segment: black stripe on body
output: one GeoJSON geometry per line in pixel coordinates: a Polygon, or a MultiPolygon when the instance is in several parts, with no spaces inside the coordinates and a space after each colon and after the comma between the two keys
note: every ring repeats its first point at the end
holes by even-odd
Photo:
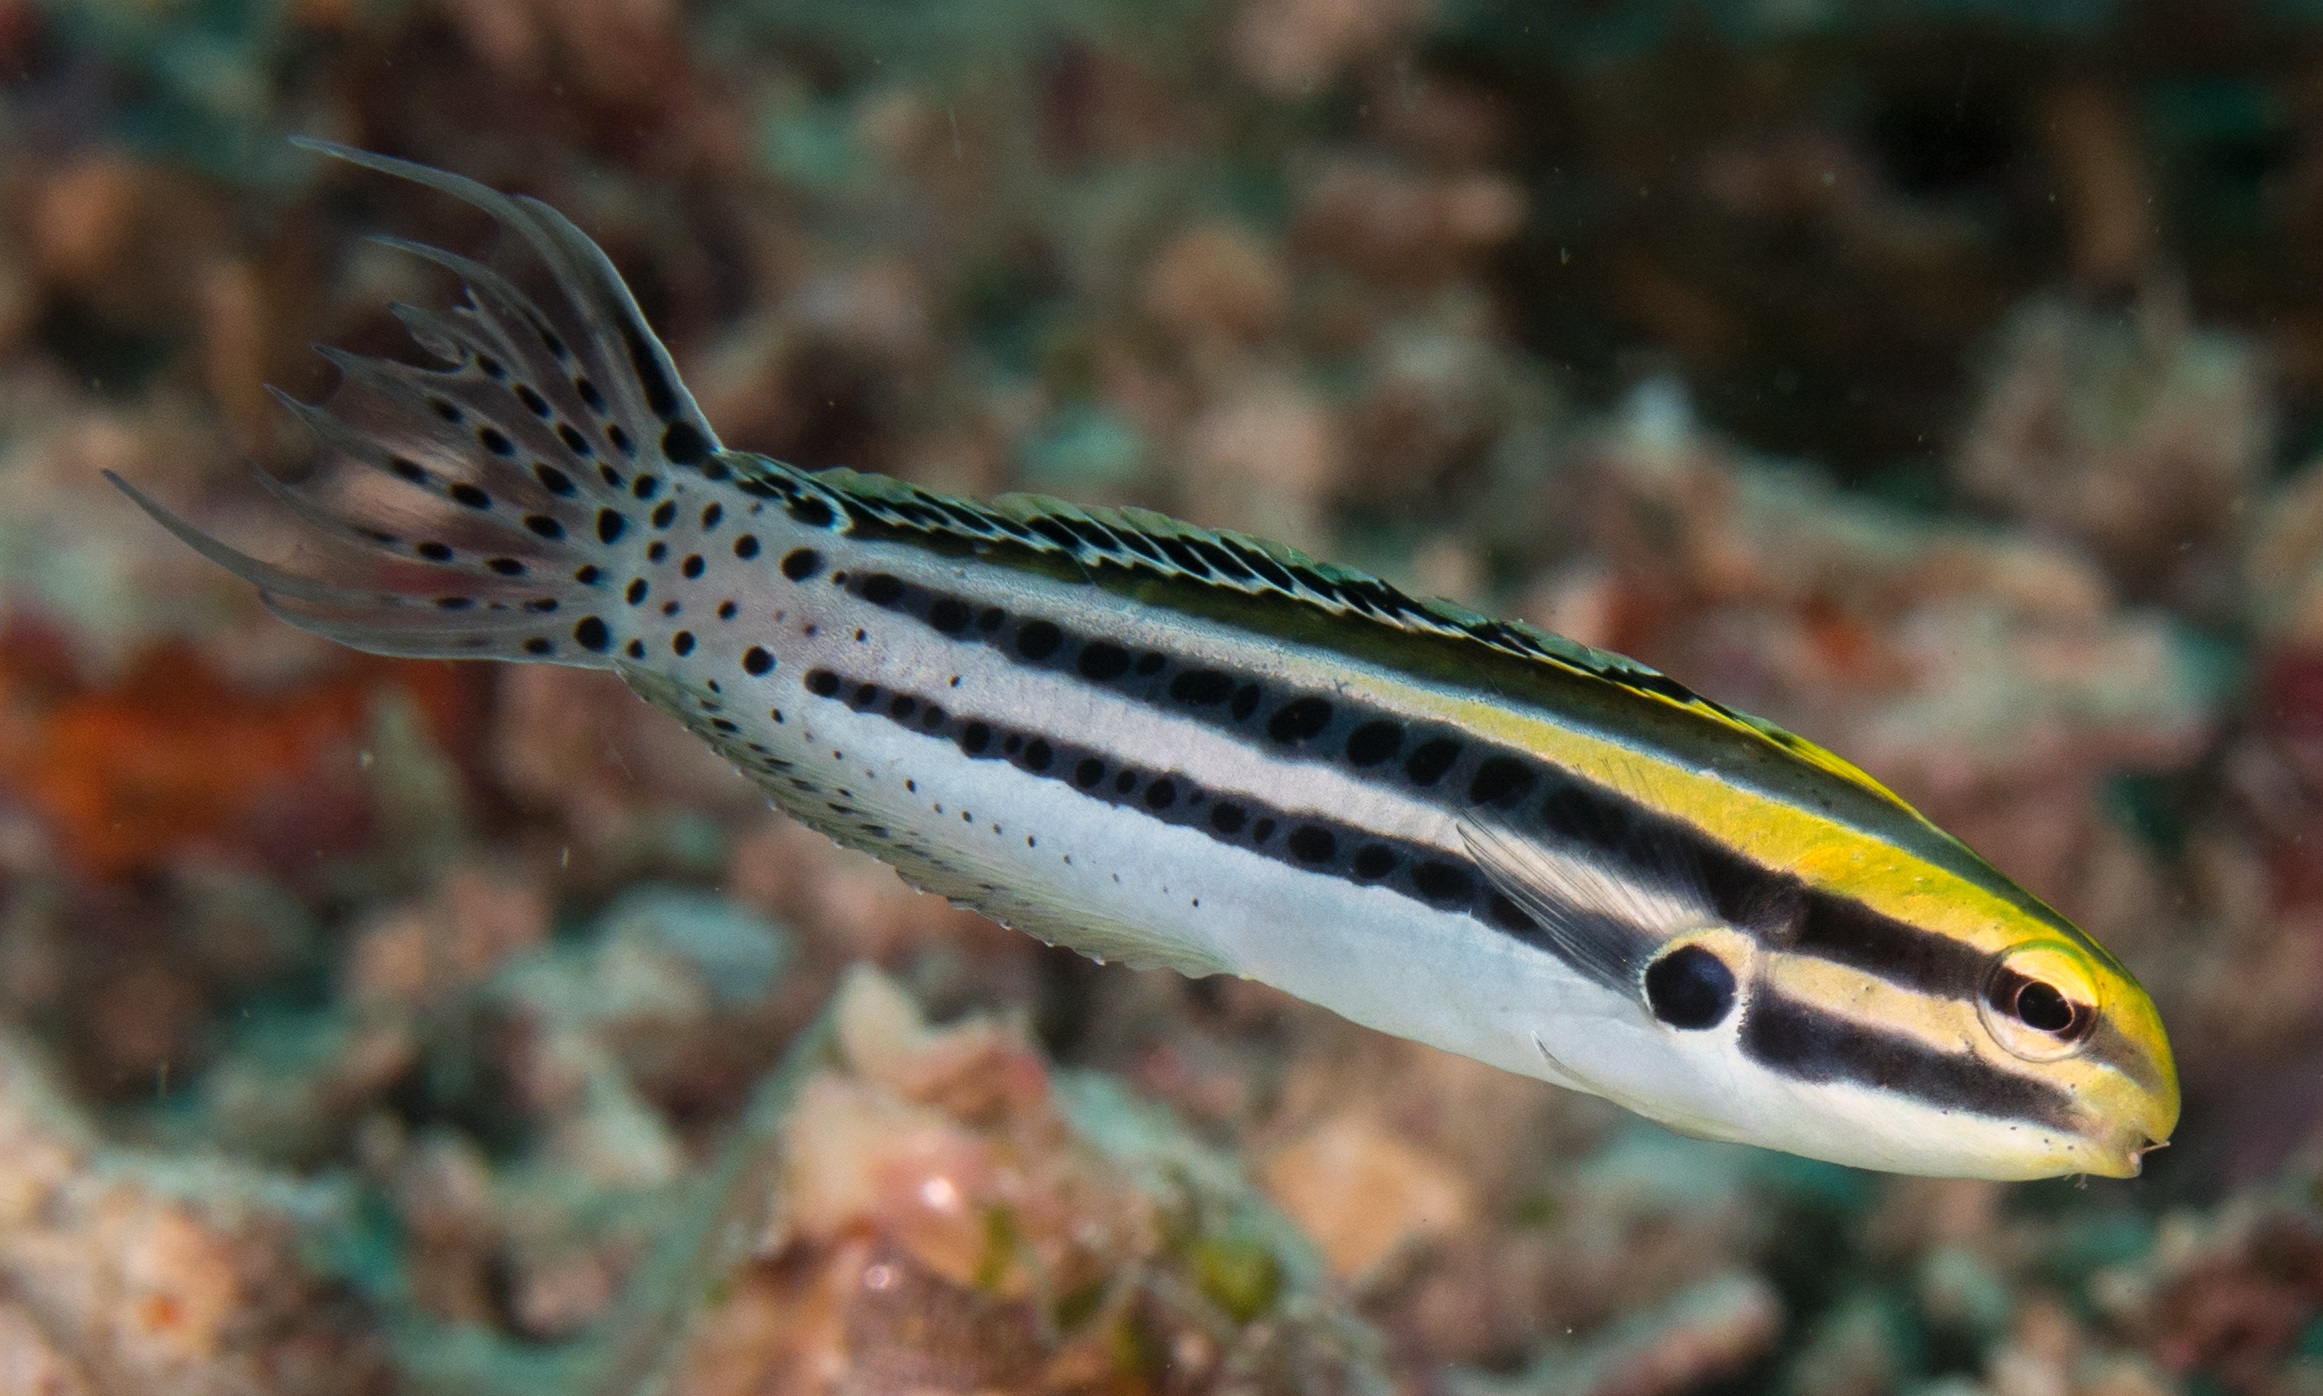
{"type": "Polygon", "coordinates": [[[1114,753],[1047,733],[956,713],[915,694],[888,688],[827,668],[816,668],[804,678],[809,693],[956,745],[970,759],[1003,760],[1029,774],[1065,783],[1084,796],[1174,827],[1192,829],[1219,843],[1257,854],[1301,871],[1393,892],[1437,911],[1467,915],[1537,948],[1557,953],[1555,941],[1487,881],[1469,859],[1432,846],[1389,836],[1313,813],[1293,811],[1243,793],[1208,790],[1181,771],[1152,769],[1120,760],[1114,753]]]}
{"type": "Polygon", "coordinates": [[[1207,535],[1158,516],[1081,510],[1053,501],[1014,500],[989,509],[875,475],[833,470],[816,483],[846,512],[849,533],[941,556],[964,557],[1069,584],[1099,586],[1135,602],[1410,672],[1493,701],[1523,701],[1572,723],[1576,712],[1598,709],[1625,731],[1664,746],[1770,798],[1794,801],[1875,837],[1899,844],[2109,960],[2059,916],[1867,777],[1831,768],[1829,754],[1793,734],[1746,717],[1633,660],[1438,603],[1419,602],[1380,580],[1228,534],[1207,535]],[[1250,610],[1292,603],[1257,625],[1250,610]],[[1622,696],[1618,711],[1605,708],[1616,691],[1622,696]]]}
{"type": "MultiPolygon", "coordinates": [[[[1455,729],[1410,724],[1337,695],[1271,693],[1256,681],[1152,649],[1131,650],[1104,638],[1079,635],[1043,618],[1014,618],[990,606],[871,569],[849,580],[857,595],[959,641],[990,645],[1021,666],[1068,672],[1107,691],[1201,718],[1245,738],[1301,699],[1329,705],[1329,718],[1317,728],[1308,714],[1272,744],[1276,755],[1338,764],[1356,779],[1412,793],[1456,814],[1472,794],[1502,803],[1513,823],[1577,845],[1624,878],[1672,890],[1704,892],[1721,919],[1772,948],[1829,960],[1929,996],[1968,1001],[1981,994],[1994,957],[1975,946],[1885,915],[1852,898],[1805,886],[1794,874],[1759,863],[1701,830],[1521,752],[1484,748],[1455,729]],[[1034,625],[1034,655],[1022,648],[1026,624],[1034,625]],[[1454,758],[1430,774],[1447,748],[1454,758]]],[[[1161,539],[1071,516],[1024,520],[910,487],[839,472],[831,482],[737,458],[744,492],[783,500],[796,521],[935,553],[964,553],[985,564],[1015,567],[1066,584],[1090,585],[1102,564],[1162,571],[1175,583],[1195,579],[1178,548],[1206,558],[1212,571],[1231,576],[1190,539],[1161,539]],[[909,499],[866,498],[846,486],[864,480],[911,495],[909,499]]],[[[1383,583],[1290,567],[1230,538],[1217,544],[1278,592],[1301,586],[1391,626],[1418,608],[1383,583]]],[[[2005,900],[2103,962],[2109,957],[1975,855],[1932,829],[1911,851],[2005,900]]],[[[2106,1019],[2087,1044],[2088,1056],[2151,1088],[2157,1080],[2147,1056],[2106,1019]]],[[[1498,896],[1481,919],[1543,949],[1557,947],[1521,910],[1498,896]]],[[[1487,645],[1538,652],[1525,633],[1482,620],[1462,632],[1487,645]]],[[[1626,687],[1667,681],[1640,666],[1607,678],[1626,687]]],[[[1158,604],[1141,586],[1137,600],[1158,604]]]]}
{"type": "Polygon", "coordinates": [[[1791,936],[1779,942],[1781,948],[1839,963],[1932,996],[1971,1000],[1982,995],[1997,958],[1990,951],[1879,914],[1853,900],[1811,892],[1805,896],[1791,936]]]}
{"type": "Polygon", "coordinates": [[[1346,697],[1269,687],[1259,680],[1154,648],[1129,649],[1109,639],[1082,635],[1041,616],[1017,616],[875,570],[846,574],[840,585],[867,602],[923,623],[948,639],[986,646],[1019,667],[1068,675],[1095,687],[1223,730],[1283,757],[1332,765],[1359,781],[1402,793],[1456,816],[1479,804],[1501,810],[1520,832],[1543,834],[1573,845],[1633,881],[1678,893],[1704,893],[1721,919],[1768,946],[1836,961],[1916,992],[1949,999],[1975,999],[1992,964],[1989,951],[1875,912],[1858,901],[1804,885],[1795,875],[1762,865],[1690,825],[1528,754],[1477,742],[1457,728],[1408,722],[1346,697]]]}
{"type": "MultiPolygon", "coordinates": [[[[1317,875],[1387,890],[1440,912],[1463,914],[1572,963],[1554,937],[1494,889],[1470,860],[1427,845],[1378,835],[1359,826],[1284,808],[1239,792],[1209,792],[1182,772],[1147,769],[1086,744],[946,710],[937,703],[826,668],[816,668],[805,677],[809,692],[957,746],[969,759],[1004,760],[1026,773],[1066,783],[1084,796],[1317,875]]],[[[1928,1104],[1994,1118],[2031,1120],[2065,1132],[2074,1127],[2070,1094],[2039,1080],[2019,1075],[1965,1053],[1946,1053],[1761,987],[1754,996],[1739,1032],[1744,1054],[1776,1073],[1812,1083],[1846,1082],[1904,1095],[1928,1104]]],[[[1577,919],[1602,922],[1608,936],[1634,938],[1642,932],[1598,913],[1579,911],[1577,919]]]]}
{"type": "Polygon", "coordinates": [[[1998,1119],[2027,1120],[2067,1134],[2077,1128],[2071,1094],[2042,1080],[2014,1073],[1968,1053],[1940,1051],[1905,1036],[1883,1031],[1762,987],[1755,992],[1738,1035],[1743,1053],[1770,1070],[1801,1081],[1822,1084],[1841,1082],[1902,1094],[1932,1105],[1998,1119]]]}

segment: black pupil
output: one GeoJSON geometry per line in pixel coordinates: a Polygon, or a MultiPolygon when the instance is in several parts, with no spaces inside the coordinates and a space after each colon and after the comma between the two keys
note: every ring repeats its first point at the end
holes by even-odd
{"type": "Polygon", "coordinates": [[[1709,1029],[1723,1020],[1734,1006],[1736,985],[1732,971],[1713,953],[1698,945],[1686,945],[1669,952],[1649,966],[1644,976],[1646,1000],[1655,1017],[1670,1026],[1686,1030],[1709,1029]]]}
{"type": "Polygon", "coordinates": [[[2074,1016],[2071,1004],[2056,988],[2039,981],[2030,981],[2018,990],[2013,1008],[2020,1021],[2037,1030],[2050,1033],[2061,1033],[2072,1025],[2074,1016]]]}

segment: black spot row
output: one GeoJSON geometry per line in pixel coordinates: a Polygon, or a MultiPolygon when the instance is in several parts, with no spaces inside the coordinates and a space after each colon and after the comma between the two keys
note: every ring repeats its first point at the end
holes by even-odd
{"type": "Polygon", "coordinates": [[[1219,842],[1256,852],[1301,869],[1391,890],[1440,910],[1469,911],[1504,931],[1538,936],[1538,927],[1496,894],[1468,862],[1436,850],[1326,818],[1294,814],[1242,794],[1221,798],[1177,771],[1148,771],[1107,752],[1042,733],[1011,729],[980,718],[955,717],[928,701],[818,667],[804,678],[809,692],[952,741],[969,758],[1005,760],[1028,773],[1065,782],[1092,798],[1140,812],[1163,823],[1197,830],[1219,842]]]}
{"type": "MultiPolygon", "coordinates": [[[[1136,652],[1108,638],[1075,636],[1043,618],[1019,618],[877,572],[850,581],[868,600],[919,619],[950,638],[995,645],[1025,664],[1060,667],[1143,701],[1196,712],[1236,726],[1260,718],[1271,740],[1316,759],[1343,761],[1349,769],[1437,795],[1449,803],[1492,806],[1509,814],[1520,829],[1534,828],[1602,856],[1626,875],[1660,885],[1707,891],[1717,912],[1732,924],[1770,936],[1815,936],[1817,927],[1847,925],[1847,934],[1823,933],[1830,944],[1809,949],[1933,991],[1969,993],[1950,944],[1843,899],[1807,895],[1789,875],[1759,865],[1680,822],[1658,814],[1620,793],[1582,781],[1546,762],[1473,743],[1457,732],[1402,721],[1342,700],[1295,694],[1273,704],[1258,683],[1152,651],[1136,652]]],[[[1698,701],[1683,687],[1640,668],[1622,667],[1616,679],[1679,701],[1698,701]]],[[[1539,650],[1529,636],[1491,622],[1475,622],[1480,638],[1508,649],[1539,650]]],[[[812,548],[786,554],[782,569],[796,581],[819,575],[827,564],[812,548]]],[[[1524,935],[1531,923],[1510,905],[1492,917],[1501,926],[1524,935]]],[[[1316,579],[1362,596],[1359,579],[1316,579]]],[[[915,506],[924,516],[935,507],[932,496],[915,506]]],[[[1439,877],[1432,885],[1448,895],[1451,882],[1439,877]]],[[[1392,599],[1370,598],[1379,609],[1392,609],[1392,599]]]]}
{"type": "MultiPolygon", "coordinates": [[[[1814,927],[1846,926],[1808,949],[1934,992],[1966,992],[1950,944],[1841,898],[1806,893],[1789,875],[1759,865],[1690,827],[1529,756],[1475,746],[1454,731],[1433,730],[1321,697],[1275,722],[1299,694],[1272,706],[1258,684],[1152,652],[1134,654],[1112,640],[1076,638],[1042,620],[1011,622],[1004,612],[893,581],[902,589],[881,603],[915,616],[947,636],[1012,648],[1022,662],[1068,664],[1084,678],[1156,703],[1210,711],[1237,725],[1264,715],[1270,731],[1311,756],[1458,800],[1502,808],[1523,828],[1528,804],[1546,833],[1581,844],[1638,878],[1707,891],[1722,918],[1766,936],[1818,939],[1814,927]]],[[[1230,540],[1162,539],[1066,515],[1017,520],[915,489],[909,499],[840,498],[850,528],[876,520],[936,532],[1067,546],[1194,571],[1188,556],[1231,578],[1208,549],[1219,549],[1269,586],[1315,597],[1401,626],[1471,639],[1495,649],[1587,672],[1637,691],[1724,714],[1729,710],[1645,667],[1614,659],[1596,663],[1502,622],[1441,615],[1373,578],[1275,562],[1230,540]]],[[[736,488],[754,497],[783,500],[802,524],[832,528],[840,516],[832,501],[782,474],[744,473],[736,488]]],[[[1487,919],[1517,934],[1532,934],[1530,920],[1498,896],[1486,894],[1487,919]]],[[[813,549],[798,549],[784,558],[784,574],[805,581],[826,565],[813,549]]],[[[1379,863],[1357,851],[1365,870],[1379,863]]]]}
{"type": "MultiPolygon", "coordinates": [[[[590,442],[572,423],[560,419],[554,406],[531,384],[511,377],[506,365],[492,355],[463,344],[461,354],[479,374],[512,396],[532,417],[547,426],[573,455],[586,461],[595,455],[590,442]]],[[[587,375],[576,374],[570,379],[574,390],[590,411],[599,415],[606,438],[623,457],[635,457],[635,447],[619,423],[603,419],[607,403],[587,375]]],[[[489,420],[475,428],[475,440],[487,452],[502,459],[515,456],[518,447],[507,433],[489,420]]],[[[570,476],[555,466],[535,460],[530,469],[545,490],[558,497],[570,497],[576,492],[570,476]]],[[[468,414],[453,403],[431,395],[427,403],[441,420],[456,426],[466,426],[468,414]]],[[[493,507],[489,496],[469,485],[449,491],[458,503],[481,510],[493,507]]],[[[544,344],[561,363],[569,363],[569,352],[554,332],[536,321],[532,324],[544,344]]],[[[625,480],[609,465],[600,464],[598,471],[610,488],[621,489],[625,480]]],[[[650,475],[636,483],[638,498],[649,498],[660,481],[650,475]]],[[[535,532],[554,539],[563,537],[561,529],[552,533],[535,522],[536,516],[525,521],[535,532]]],[[[683,462],[684,450],[666,453],[683,462]]]]}
{"type": "MultiPolygon", "coordinates": [[[[1079,560],[1158,570],[1204,582],[1222,580],[1241,589],[1258,586],[1307,604],[1315,602],[1394,625],[1468,637],[1502,650],[1535,658],[1550,657],[1550,649],[1525,632],[1496,621],[1475,621],[1443,614],[1373,576],[1275,559],[1260,548],[1230,536],[1164,534],[1114,525],[1080,514],[1045,514],[1019,519],[916,489],[911,499],[863,498],[848,501],[856,523],[872,520],[923,532],[985,539],[1008,538],[1035,550],[1064,549],[1079,560]]],[[[1652,676],[1681,694],[1685,690],[1658,675],[1652,676]]]]}
{"type": "MultiPolygon", "coordinates": [[[[1113,524],[1078,513],[1039,514],[1020,518],[914,488],[907,498],[869,496],[849,500],[857,524],[878,522],[926,533],[983,540],[1007,539],[1036,550],[1064,550],[1084,562],[1106,562],[1162,570],[1202,580],[1221,578],[1238,585],[1260,584],[1294,596],[1302,584],[1329,596],[1331,584],[1309,568],[1281,564],[1256,547],[1233,537],[1162,534],[1113,524]]],[[[1403,609],[1418,607],[1382,584],[1374,584],[1393,594],[1403,609]]]]}
{"type": "MultiPolygon", "coordinates": [[[[1343,763],[1357,772],[1392,771],[1414,790],[1446,788],[1470,803],[1506,808],[1523,799],[1554,768],[1508,753],[1475,748],[1456,735],[1378,715],[1356,704],[1305,693],[1272,698],[1258,682],[1152,650],[1137,653],[1107,638],[1073,635],[1045,617],[1010,618],[997,608],[975,609],[968,601],[913,584],[885,572],[849,578],[849,590],[882,607],[914,616],[948,637],[989,643],[1028,666],[1065,669],[1144,702],[1193,713],[1231,727],[1261,720],[1264,737],[1279,749],[1343,763]]],[[[802,549],[785,558],[784,571],[802,579],[821,570],[821,555],[802,549]]]]}
{"type": "MultiPolygon", "coordinates": [[[[1303,694],[1272,700],[1259,683],[1154,651],[1134,652],[1108,639],[1078,637],[1042,618],[1016,618],[879,574],[851,583],[869,587],[887,605],[954,639],[991,644],[1025,664],[1070,671],[1135,699],[1237,728],[1258,719],[1275,749],[1342,764],[1352,772],[1423,794],[1456,811],[1483,806],[1504,813],[1520,831],[1540,833],[1586,850],[1625,876],[1653,885],[1708,895],[1713,909],[1730,924],[1934,993],[1965,997],[1975,992],[1975,977],[1961,965],[1972,951],[1841,898],[1806,892],[1793,876],[1756,863],[1690,826],[1541,760],[1472,741],[1458,731],[1394,718],[1351,702],[1303,694]]],[[[1494,914],[1494,923],[1522,936],[1531,934],[1531,921],[1511,905],[1494,914]]],[[[1429,888],[1441,899],[1457,892],[1450,877],[1432,873],[1429,888]]]]}
{"type": "MultiPolygon", "coordinates": [[[[1206,582],[1222,579],[1240,589],[1258,585],[1296,601],[1360,616],[1400,630],[1476,642],[1499,652],[1592,675],[1627,688],[1735,719],[1734,711],[1647,667],[1616,656],[1595,659],[1577,647],[1556,645],[1535,633],[1503,621],[1448,614],[1373,576],[1277,559],[1233,536],[1163,535],[1074,514],[1047,514],[1018,519],[913,487],[910,499],[848,497],[849,523],[858,529],[873,522],[903,527],[917,533],[988,540],[1007,539],[1036,551],[1062,549],[1083,562],[1109,562],[1135,569],[1153,569],[1206,582]]],[[[817,500],[816,526],[829,526],[832,511],[817,500]]]]}

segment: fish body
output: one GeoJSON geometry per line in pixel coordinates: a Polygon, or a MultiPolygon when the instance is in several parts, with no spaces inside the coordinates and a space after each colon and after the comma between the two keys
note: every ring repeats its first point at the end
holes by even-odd
{"type": "Polygon", "coordinates": [[[275,491],[339,546],[353,583],[294,575],[238,553],[130,492],[180,537],[254,582],[289,622],[376,653],[506,658],[610,669],[729,758],[787,812],[963,905],[1100,959],[1259,979],[1371,1027],[1604,1097],[1687,1132],[1884,1170],[1972,1176],[2127,1175],[2175,1126],[2178,1084],[2160,1020],[2135,980],[2091,940],[1844,760],[1619,656],[1401,592],[1270,543],[1133,510],[1094,510],[1021,495],[978,504],[848,470],[813,473],[721,447],[602,252],[553,210],[438,171],[333,147],[329,153],[454,194],[498,218],[550,285],[537,299],[499,267],[404,243],[464,279],[469,303],[448,314],[396,308],[441,368],[335,355],[345,379],[326,407],[289,402],[327,447],[323,468],[275,491]]]}

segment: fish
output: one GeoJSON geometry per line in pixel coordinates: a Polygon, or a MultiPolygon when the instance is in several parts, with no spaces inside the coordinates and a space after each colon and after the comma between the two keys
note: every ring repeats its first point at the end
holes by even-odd
{"type": "Polygon", "coordinates": [[[1147,512],[1011,494],[980,503],[846,468],[811,471],[722,445],[606,254],[551,205],[420,164],[319,141],[307,148],[467,203],[499,225],[503,247],[484,261],[395,237],[378,240],[448,271],[465,289],[451,309],[392,306],[430,364],[324,350],[340,381],[321,404],[275,395],[316,436],[318,465],[293,481],[258,472],[327,562],[295,572],[234,549],[114,476],[160,526],[244,580],[289,624],[373,654],[500,659],[610,670],[762,786],[775,807],[969,909],[1103,961],[1257,980],[1367,1026],[1605,1099],[1681,1132],[1882,1171],[1996,1179],[2133,1175],[2178,1121],[2177,1071],[2158,1011],[2133,975],[2092,939],[1844,758],[1619,655],[1432,599],[1268,541],[1147,512]]]}

